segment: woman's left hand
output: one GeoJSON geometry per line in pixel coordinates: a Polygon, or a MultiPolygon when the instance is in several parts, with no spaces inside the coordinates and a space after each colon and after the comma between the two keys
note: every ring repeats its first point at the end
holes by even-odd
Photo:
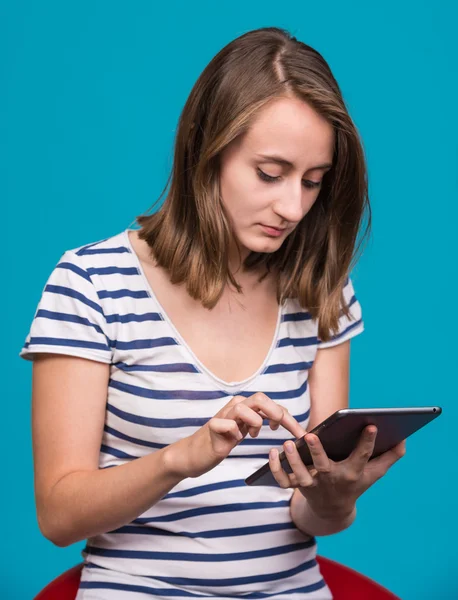
{"type": "Polygon", "coordinates": [[[406,454],[405,439],[392,449],[369,461],[373,452],[377,431],[376,425],[369,425],[364,429],[356,447],[348,458],[342,461],[336,462],[328,458],[318,437],[313,434],[306,434],[305,438],[313,460],[313,466],[305,467],[293,441],[288,441],[284,443],[285,453],[293,471],[290,475],[282,469],[277,449],[270,453],[269,462],[274,477],[282,488],[298,488],[307,501],[312,511],[321,518],[333,518],[350,513],[354,508],[357,498],[385,474],[392,465],[406,454]],[[288,447],[292,448],[292,452],[288,453],[288,447]]]}

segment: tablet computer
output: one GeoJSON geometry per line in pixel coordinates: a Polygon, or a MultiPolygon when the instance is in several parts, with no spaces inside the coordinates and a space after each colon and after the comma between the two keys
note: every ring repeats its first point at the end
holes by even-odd
{"type": "MultiPolygon", "coordinates": [[[[425,407],[378,408],[349,408],[339,410],[309,432],[318,436],[328,457],[334,461],[341,461],[347,458],[356,446],[365,427],[371,424],[376,425],[378,429],[373,453],[371,459],[376,457],[390,449],[439,416],[442,411],[441,407],[435,406],[425,407]]],[[[268,462],[244,480],[247,485],[264,485],[275,486],[279,485],[273,476],[268,462]]],[[[305,465],[314,465],[304,436],[295,440],[296,447],[305,465]]],[[[278,455],[283,469],[288,473],[293,472],[284,451],[278,455]]]]}

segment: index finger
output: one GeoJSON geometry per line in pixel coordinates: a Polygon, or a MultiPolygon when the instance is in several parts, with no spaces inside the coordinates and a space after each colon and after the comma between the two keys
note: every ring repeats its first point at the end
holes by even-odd
{"type": "Polygon", "coordinates": [[[255,394],[244,401],[250,408],[254,409],[259,408],[258,412],[262,412],[265,417],[279,423],[297,438],[304,436],[306,432],[295,418],[290,414],[286,408],[279,405],[263,393],[255,394]]]}
{"type": "Polygon", "coordinates": [[[285,410],[283,417],[280,422],[285,428],[297,438],[303,437],[307,432],[299,423],[295,418],[295,417],[285,410]]]}

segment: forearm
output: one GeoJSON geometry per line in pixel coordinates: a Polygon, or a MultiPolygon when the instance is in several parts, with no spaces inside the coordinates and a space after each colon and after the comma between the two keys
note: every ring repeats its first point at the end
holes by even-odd
{"type": "Polygon", "coordinates": [[[37,499],[38,517],[40,528],[43,534],[58,546],[66,546],[100,533],[111,531],[132,521],[157,502],[182,480],[183,476],[176,473],[170,461],[168,450],[165,448],[125,464],[95,471],[80,471],[67,474],[56,483],[45,500],[37,499]]]}
{"type": "Polygon", "coordinates": [[[290,512],[292,520],[298,529],[310,536],[324,536],[333,534],[344,530],[352,524],[356,516],[356,505],[350,514],[338,515],[334,517],[324,518],[318,517],[311,509],[306,499],[299,490],[296,489],[293,494],[290,505],[290,512]]]}

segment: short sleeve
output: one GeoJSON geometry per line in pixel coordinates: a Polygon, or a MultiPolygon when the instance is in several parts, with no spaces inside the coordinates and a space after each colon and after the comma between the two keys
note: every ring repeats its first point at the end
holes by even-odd
{"type": "Polygon", "coordinates": [[[110,340],[107,334],[107,322],[92,279],[81,263],[81,258],[76,252],[68,250],[62,256],[48,278],[23,347],[19,354],[21,358],[33,361],[37,353],[53,353],[71,355],[95,360],[106,363],[111,363],[112,355],[110,340]]]}
{"type": "Polygon", "coordinates": [[[350,318],[345,317],[341,309],[341,313],[338,324],[338,330],[336,334],[331,337],[329,341],[325,342],[318,341],[318,348],[328,348],[344,342],[364,331],[364,324],[362,316],[362,309],[360,303],[356,297],[351,278],[348,277],[343,290],[345,303],[349,305],[350,318]]]}

